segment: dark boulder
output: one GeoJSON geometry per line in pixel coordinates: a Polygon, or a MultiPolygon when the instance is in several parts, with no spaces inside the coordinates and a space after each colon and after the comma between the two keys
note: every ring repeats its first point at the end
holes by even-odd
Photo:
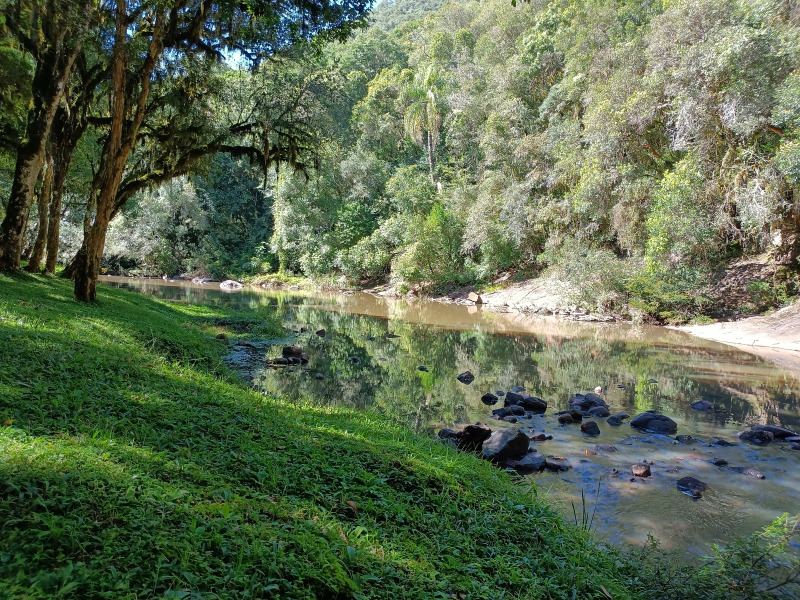
{"type": "Polygon", "coordinates": [[[325,337],[326,335],[326,331],[323,327],[315,332],[317,336],[321,337],[325,337]]]}
{"type": "Polygon", "coordinates": [[[588,410],[588,415],[595,417],[600,418],[609,417],[610,413],[609,409],[605,406],[596,406],[588,410]]]}
{"type": "Polygon", "coordinates": [[[473,451],[481,449],[484,442],[490,437],[492,433],[491,429],[482,423],[476,423],[473,425],[468,425],[461,431],[456,444],[459,449],[473,451]]]}
{"type": "Polygon", "coordinates": [[[697,441],[693,436],[689,435],[677,435],[675,439],[678,443],[685,444],[693,444],[697,442],[697,441]]]}
{"type": "Polygon", "coordinates": [[[558,460],[553,457],[548,457],[545,463],[545,467],[549,470],[555,472],[560,472],[567,471],[570,467],[568,463],[564,462],[558,460]]]}
{"type": "Polygon", "coordinates": [[[507,459],[518,459],[523,457],[528,451],[529,441],[528,437],[521,429],[515,428],[504,428],[493,432],[487,440],[483,442],[483,457],[493,462],[497,462],[507,459]]]}
{"type": "Polygon", "coordinates": [[[631,466],[631,471],[634,476],[643,478],[651,476],[651,471],[649,463],[638,463],[631,466]]]}
{"type": "Polygon", "coordinates": [[[728,468],[731,469],[730,470],[746,476],[758,479],[765,479],[764,474],[756,469],[751,467],[732,466],[728,468]]]}
{"type": "Polygon", "coordinates": [[[491,406],[496,404],[499,400],[497,396],[491,393],[486,393],[480,398],[484,405],[491,406]]]}
{"type": "Polygon", "coordinates": [[[575,422],[571,414],[567,413],[561,413],[560,415],[559,413],[557,418],[559,423],[563,425],[567,424],[571,424],[575,422]]]}
{"type": "Polygon", "coordinates": [[[789,445],[789,449],[792,450],[800,450],[800,443],[790,443],[789,445]]]}
{"type": "Polygon", "coordinates": [[[594,421],[587,421],[581,424],[581,431],[585,434],[591,436],[595,436],[600,435],[600,430],[598,424],[594,421]]]}
{"type": "Polygon", "coordinates": [[[500,419],[510,416],[524,416],[525,412],[523,407],[514,405],[516,406],[511,406],[499,408],[492,411],[492,415],[500,419]]]}
{"type": "Polygon", "coordinates": [[[465,371],[456,377],[461,383],[468,385],[473,382],[475,378],[473,374],[469,371],[465,371]]]}
{"type": "Polygon", "coordinates": [[[505,395],[504,402],[505,406],[517,405],[521,403],[525,398],[520,394],[512,391],[510,391],[505,395]]]}
{"type": "Polygon", "coordinates": [[[800,443],[800,436],[793,436],[785,438],[784,437],[784,441],[790,443],[800,443]]]}
{"type": "Polygon", "coordinates": [[[614,426],[619,426],[622,424],[623,420],[628,418],[631,416],[625,412],[621,412],[611,416],[607,420],[607,424],[614,426]]]}
{"type": "Polygon", "coordinates": [[[712,464],[719,467],[723,467],[728,465],[728,461],[722,458],[713,458],[708,461],[712,464]]]}
{"type": "Polygon", "coordinates": [[[505,416],[507,417],[503,417],[502,420],[511,423],[516,423],[518,422],[518,418],[515,416],[505,416]]]}
{"type": "Polygon", "coordinates": [[[293,345],[291,345],[282,347],[282,357],[300,357],[303,353],[303,348],[293,345]]]}
{"type": "Polygon", "coordinates": [[[532,473],[544,470],[546,463],[546,457],[539,452],[534,450],[529,452],[519,460],[508,460],[503,462],[503,466],[513,469],[521,473],[532,473]]]}
{"type": "Polygon", "coordinates": [[[522,399],[519,403],[524,409],[532,412],[540,414],[545,412],[547,408],[547,403],[543,400],[539,398],[531,396],[527,396],[522,399]]]}
{"type": "Polygon", "coordinates": [[[766,431],[772,433],[775,439],[785,439],[799,436],[797,433],[787,429],[781,427],[769,425],[753,425],[751,428],[752,431],[766,431]]]}
{"type": "Polygon", "coordinates": [[[765,445],[774,440],[774,436],[772,432],[760,430],[760,431],[749,430],[747,431],[740,432],[736,435],[741,441],[758,445],[765,445]]]}
{"type": "Polygon", "coordinates": [[[539,442],[553,439],[552,435],[547,435],[543,433],[539,433],[534,435],[533,435],[529,438],[533,441],[539,442]]]}
{"type": "Polygon", "coordinates": [[[635,416],[629,424],[633,427],[654,433],[673,434],[677,431],[677,423],[668,417],[657,413],[653,411],[648,411],[635,416]]]}
{"type": "Polygon", "coordinates": [[[429,370],[426,366],[422,365],[417,367],[417,370],[423,372],[428,372],[429,370]]]}
{"type": "Polygon", "coordinates": [[[592,392],[585,394],[576,394],[567,402],[571,407],[579,409],[583,411],[587,411],[593,408],[601,406],[607,407],[607,403],[598,395],[592,392]]]}
{"type": "Polygon", "coordinates": [[[716,438],[711,440],[710,444],[711,446],[726,447],[735,446],[736,444],[723,439],[716,438]]]}
{"type": "Polygon", "coordinates": [[[694,402],[690,404],[690,407],[695,410],[702,411],[712,411],[715,405],[711,402],[706,400],[700,400],[694,402]]]}
{"type": "Polygon", "coordinates": [[[706,491],[708,488],[707,484],[693,477],[683,477],[677,481],[677,486],[678,490],[685,494],[686,494],[695,499],[698,499],[702,497],[702,492],[706,491]]]}

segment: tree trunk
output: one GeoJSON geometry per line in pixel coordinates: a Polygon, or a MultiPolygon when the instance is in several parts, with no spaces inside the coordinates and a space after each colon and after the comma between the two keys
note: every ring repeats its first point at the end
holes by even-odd
{"type": "Polygon", "coordinates": [[[38,272],[44,253],[46,243],[48,236],[48,219],[49,205],[51,200],[53,176],[53,160],[51,156],[48,156],[44,169],[45,173],[38,201],[38,219],[37,234],[28,264],[24,269],[31,273],[38,272]]]}
{"type": "Polygon", "coordinates": [[[71,69],[80,50],[82,37],[88,27],[90,9],[93,3],[87,1],[83,8],[85,13],[83,31],[79,32],[71,47],[65,47],[66,28],[62,28],[51,41],[49,48],[39,57],[32,83],[34,105],[29,112],[26,130],[26,140],[18,149],[14,178],[5,218],[0,226],[0,272],[19,271],[25,227],[33,197],[35,185],[44,160],[45,147],[56,111],[64,93],[71,69]]]}
{"type": "Polygon", "coordinates": [[[90,302],[96,301],[96,287],[105,240],[127,159],[137,140],[139,130],[145,117],[153,70],[163,49],[163,15],[160,11],[156,12],[152,35],[147,54],[140,69],[136,74],[139,85],[138,89],[129,86],[127,71],[129,67],[130,50],[127,46],[127,34],[128,22],[126,0],[117,0],[115,39],[111,62],[111,79],[112,87],[110,113],[111,117],[109,132],[102,151],[99,168],[92,185],[92,195],[84,229],[84,251],[76,256],[74,268],[74,296],[77,301],[90,302]],[[125,118],[131,112],[133,118],[125,118]],[[89,225],[93,213],[95,218],[89,225]]]}
{"type": "Polygon", "coordinates": [[[431,183],[435,184],[434,167],[434,158],[433,154],[434,150],[432,132],[429,130],[427,133],[427,141],[428,159],[431,183]]]}

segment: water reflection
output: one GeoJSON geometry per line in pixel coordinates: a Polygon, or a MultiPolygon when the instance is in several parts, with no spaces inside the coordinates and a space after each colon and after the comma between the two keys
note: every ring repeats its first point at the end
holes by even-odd
{"type": "MultiPolygon", "coordinates": [[[[487,421],[490,411],[480,400],[481,394],[520,386],[549,402],[547,414],[515,424],[488,420],[491,427],[520,426],[555,437],[536,446],[543,454],[565,457],[572,467],[567,473],[533,475],[539,493],[547,493],[571,516],[574,502],[580,517],[582,490],[600,536],[612,541],[643,541],[651,532],[666,546],[705,551],[705,545],[758,529],[783,512],[796,512],[800,506],[800,486],[794,481],[800,455],[779,441],[763,448],[741,445],[728,448],[709,447],[712,437],[736,441],[735,433],[746,425],[769,424],[800,429],[800,383],[797,374],[730,347],[659,328],[571,323],[468,311],[466,307],[421,302],[393,301],[364,294],[353,295],[243,292],[228,295],[204,286],[122,280],[114,284],[175,301],[253,308],[270,305],[284,315],[287,328],[297,332],[296,341],[311,358],[308,367],[277,370],[261,367],[252,374],[261,388],[289,399],[375,409],[425,435],[433,435],[438,428],[457,423],[487,421]],[[613,414],[623,410],[633,414],[654,408],[676,420],[680,432],[707,442],[684,446],[665,436],[642,434],[625,425],[614,428],[599,418],[601,436],[587,439],[576,426],[559,427],[552,413],[566,407],[571,394],[600,386],[613,414]],[[699,502],[677,492],[674,481],[689,474],[710,484],[709,492],[699,502]],[[732,465],[753,467],[765,473],[766,480],[757,480],[708,463],[714,457],[723,457],[732,465]],[[653,477],[631,481],[630,464],[644,460],[653,461],[653,477]],[[690,409],[690,403],[702,399],[714,402],[714,410],[706,413],[690,409]],[[467,369],[475,375],[475,382],[467,387],[454,378],[467,369]],[[596,443],[614,444],[618,452],[595,451],[596,443]],[[312,333],[320,327],[328,331],[324,339],[312,333]]],[[[270,349],[270,356],[279,356],[280,346],[270,349]]]]}

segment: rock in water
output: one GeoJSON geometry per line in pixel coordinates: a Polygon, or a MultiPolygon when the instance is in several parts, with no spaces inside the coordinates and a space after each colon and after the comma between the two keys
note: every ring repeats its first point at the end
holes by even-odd
{"type": "Polygon", "coordinates": [[[486,393],[480,398],[484,405],[491,406],[497,404],[499,398],[495,395],[491,393],[486,393]]]}
{"type": "Polygon", "coordinates": [[[465,371],[456,377],[461,383],[468,385],[473,382],[475,378],[473,374],[469,371],[465,371]]]}
{"type": "Polygon", "coordinates": [[[607,422],[610,425],[615,426],[619,426],[622,424],[623,420],[629,418],[629,414],[625,412],[621,412],[614,415],[608,417],[607,422]]]}
{"type": "Polygon", "coordinates": [[[708,487],[707,484],[693,477],[685,477],[677,480],[677,486],[678,490],[685,494],[686,494],[695,499],[698,499],[702,497],[702,492],[706,491],[708,487]]]}
{"type": "Polygon", "coordinates": [[[646,463],[639,463],[632,465],[631,470],[634,476],[641,477],[651,477],[651,472],[650,465],[646,463]]]}
{"type": "Polygon", "coordinates": [[[629,424],[633,427],[654,433],[671,434],[677,433],[677,423],[668,417],[664,415],[659,414],[654,411],[647,411],[636,416],[629,424]]]}
{"type": "Polygon", "coordinates": [[[546,463],[546,457],[539,452],[534,450],[529,452],[518,461],[513,460],[507,461],[507,466],[521,473],[532,473],[544,470],[546,463]]]}
{"type": "Polygon", "coordinates": [[[238,290],[244,287],[242,283],[232,280],[225,280],[219,284],[220,289],[225,290],[238,290]]]}
{"type": "Polygon", "coordinates": [[[765,445],[773,441],[774,437],[772,432],[763,430],[757,431],[750,430],[738,433],[737,436],[742,441],[758,445],[765,445]]]}
{"type": "Polygon", "coordinates": [[[600,430],[598,424],[594,421],[587,421],[581,424],[581,431],[585,434],[591,436],[595,436],[600,435],[600,430]]]}
{"type": "Polygon", "coordinates": [[[480,295],[474,292],[470,292],[468,295],[468,300],[476,304],[481,304],[484,302],[483,301],[480,295]]]}
{"type": "Polygon", "coordinates": [[[709,411],[713,410],[714,406],[712,402],[705,400],[700,400],[692,403],[690,405],[691,408],[699,411],[709,411]]]}
{"type": "Polygon", "coordinates": [[[787,429],[781,427],[769,425],[754,425],[751,427],[751,431],[766,431],[772,434],[775,439],[785,439],[795,437],[799,435],[797,433],[787,429]]]}
{"type": "Polygon", "coordinates": [[[456,444],[459,449],[471,451],[481,450],[483,443],[490,437],[492,433],[491,429],[482,423],[476,423],[473,425],[469,425],[465,427],[458,437],[456,444]]]}
{"type": "Polygon", "coordinates": [[[751,467],[732,466],[728,468],[733,471],[741,474],[746,476],[758,479],[766,479],[763,473],[751,467]]]}
{"type": "Polygon", "coordinates": [[[498,462],[505,459],[518,459],[524,456],[528,451],[529,441],[528,436],[520,429],[510,427],[494,431],[488,439],[483,444],[483,457],[493,462],[498,462]]]}

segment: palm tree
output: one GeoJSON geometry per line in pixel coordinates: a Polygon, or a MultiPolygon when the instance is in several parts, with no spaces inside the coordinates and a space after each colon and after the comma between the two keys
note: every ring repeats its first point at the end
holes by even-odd
{"type": "Polygon", "coordinates": [[[443,120],[444,105],[439,95],[441,80],[438,70],[432,65],[423,72],[419,73],[403,92],[402,99],[407,106],[404,117],[404,127],[406,132],[412,140],[427,151],[431,183],[435,183],[434,170],[434,151],[438,143],[440,131],[443,120]]]}

